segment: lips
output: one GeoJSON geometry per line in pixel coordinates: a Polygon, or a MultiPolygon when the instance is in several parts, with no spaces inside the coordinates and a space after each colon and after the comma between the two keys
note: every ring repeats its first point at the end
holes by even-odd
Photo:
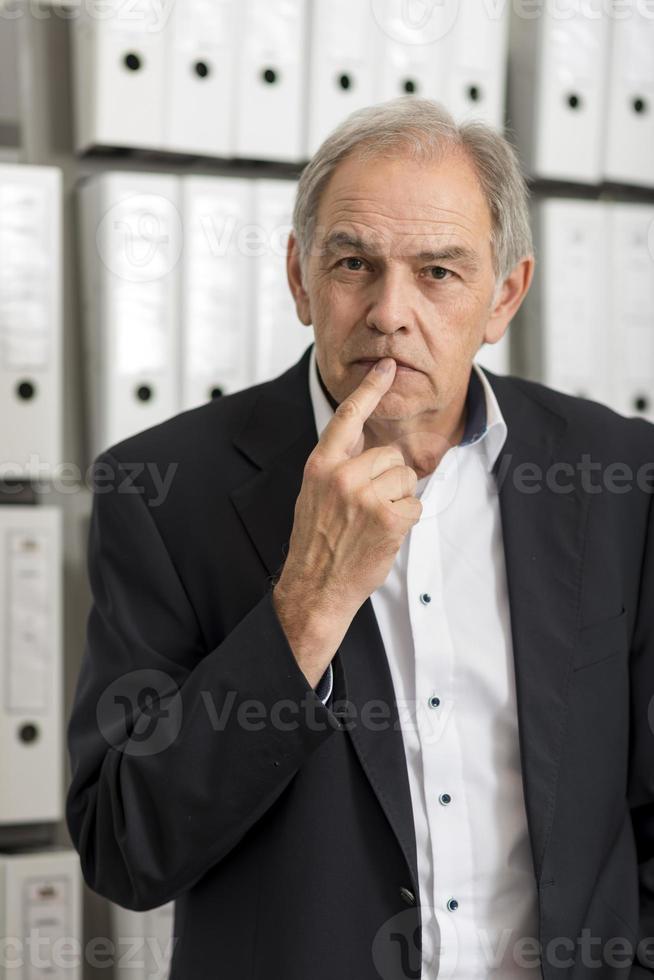
{"type": "Polygon", "coordinates": [[[395,360],[398,367],[402,367],[413,370],[418,370],[412,365],[397,358],[392,355],[381,355],[383,356],[372,358],[365,358],[359,359],[354,363],[369,364],[373,364],[385,357],[391,357],[395,360]]]}

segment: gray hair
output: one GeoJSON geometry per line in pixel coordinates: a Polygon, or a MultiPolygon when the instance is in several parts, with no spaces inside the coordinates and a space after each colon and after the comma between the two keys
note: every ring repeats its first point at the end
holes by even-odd
{"type": "Polygon", "coordinates": [[[433,159],[449,151],[465,151],[475,169],[491,215],[491,232],[490,241],[497,291],[506,277],[520,260],[533,254],[533,242],[529,219],[528,200],[529,193],[516,152],[503,135],[481,121],[471,120],[458,124],[444,106],[437,101],[408,95],[355,111],[326,138],[303,171],[299,181],[293,213],[293,230],[297,240],[301,265],[304,271],[314,237],[320,198],[338,164],[355,151],[363,157],[408,153],[419,159],[433,159]]]}

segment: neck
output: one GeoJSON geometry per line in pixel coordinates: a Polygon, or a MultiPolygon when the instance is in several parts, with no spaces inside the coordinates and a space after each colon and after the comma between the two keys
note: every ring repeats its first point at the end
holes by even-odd
{"type": "Polygon", "coordinates": [[[419,480],[435,471],[446,452],[461,441],[465,429],[466,413],[464,396],[454,413],[448,412],[450,420],[454,417],[453,422],[443,418],[440,412],[427,412],[409,420],[385,420],[369,419],[364,426],[364,450],[389,445],[397,446],[403,454],[406,464],[415,470],[419,480]]]}

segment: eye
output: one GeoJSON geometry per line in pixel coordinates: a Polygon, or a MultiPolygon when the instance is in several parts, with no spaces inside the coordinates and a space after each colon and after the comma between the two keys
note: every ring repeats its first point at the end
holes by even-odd
{"type": "Polygon", "coordinates": [[[451,278],[454,274],[452,271],[440,266],[427,266],[428,277],[436,280],[437,281],[443,281],[448,274],[451,278]]]}
{"type": "Polygon", "coordinates": [[[351,271],[356,272],[361,270],[365,264],[364,260],[357,257],[347,257],[342,259],[337,263],[337,267],[346,269],[346,271],[351,271]]]}

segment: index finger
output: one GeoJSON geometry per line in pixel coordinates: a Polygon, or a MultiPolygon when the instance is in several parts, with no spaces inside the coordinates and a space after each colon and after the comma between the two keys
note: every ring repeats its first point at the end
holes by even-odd
{"type": "Polygon", "coordinates": [[[370,369],[356,389],[337,407],[334,414],[320,436],[319,444],[329,456],[349,457],[355,448],[362,434],[365,422],[377,406],[383,396],[391,386],[395,375],[396,363],[390,356],[381,359],[370,369]]]}

